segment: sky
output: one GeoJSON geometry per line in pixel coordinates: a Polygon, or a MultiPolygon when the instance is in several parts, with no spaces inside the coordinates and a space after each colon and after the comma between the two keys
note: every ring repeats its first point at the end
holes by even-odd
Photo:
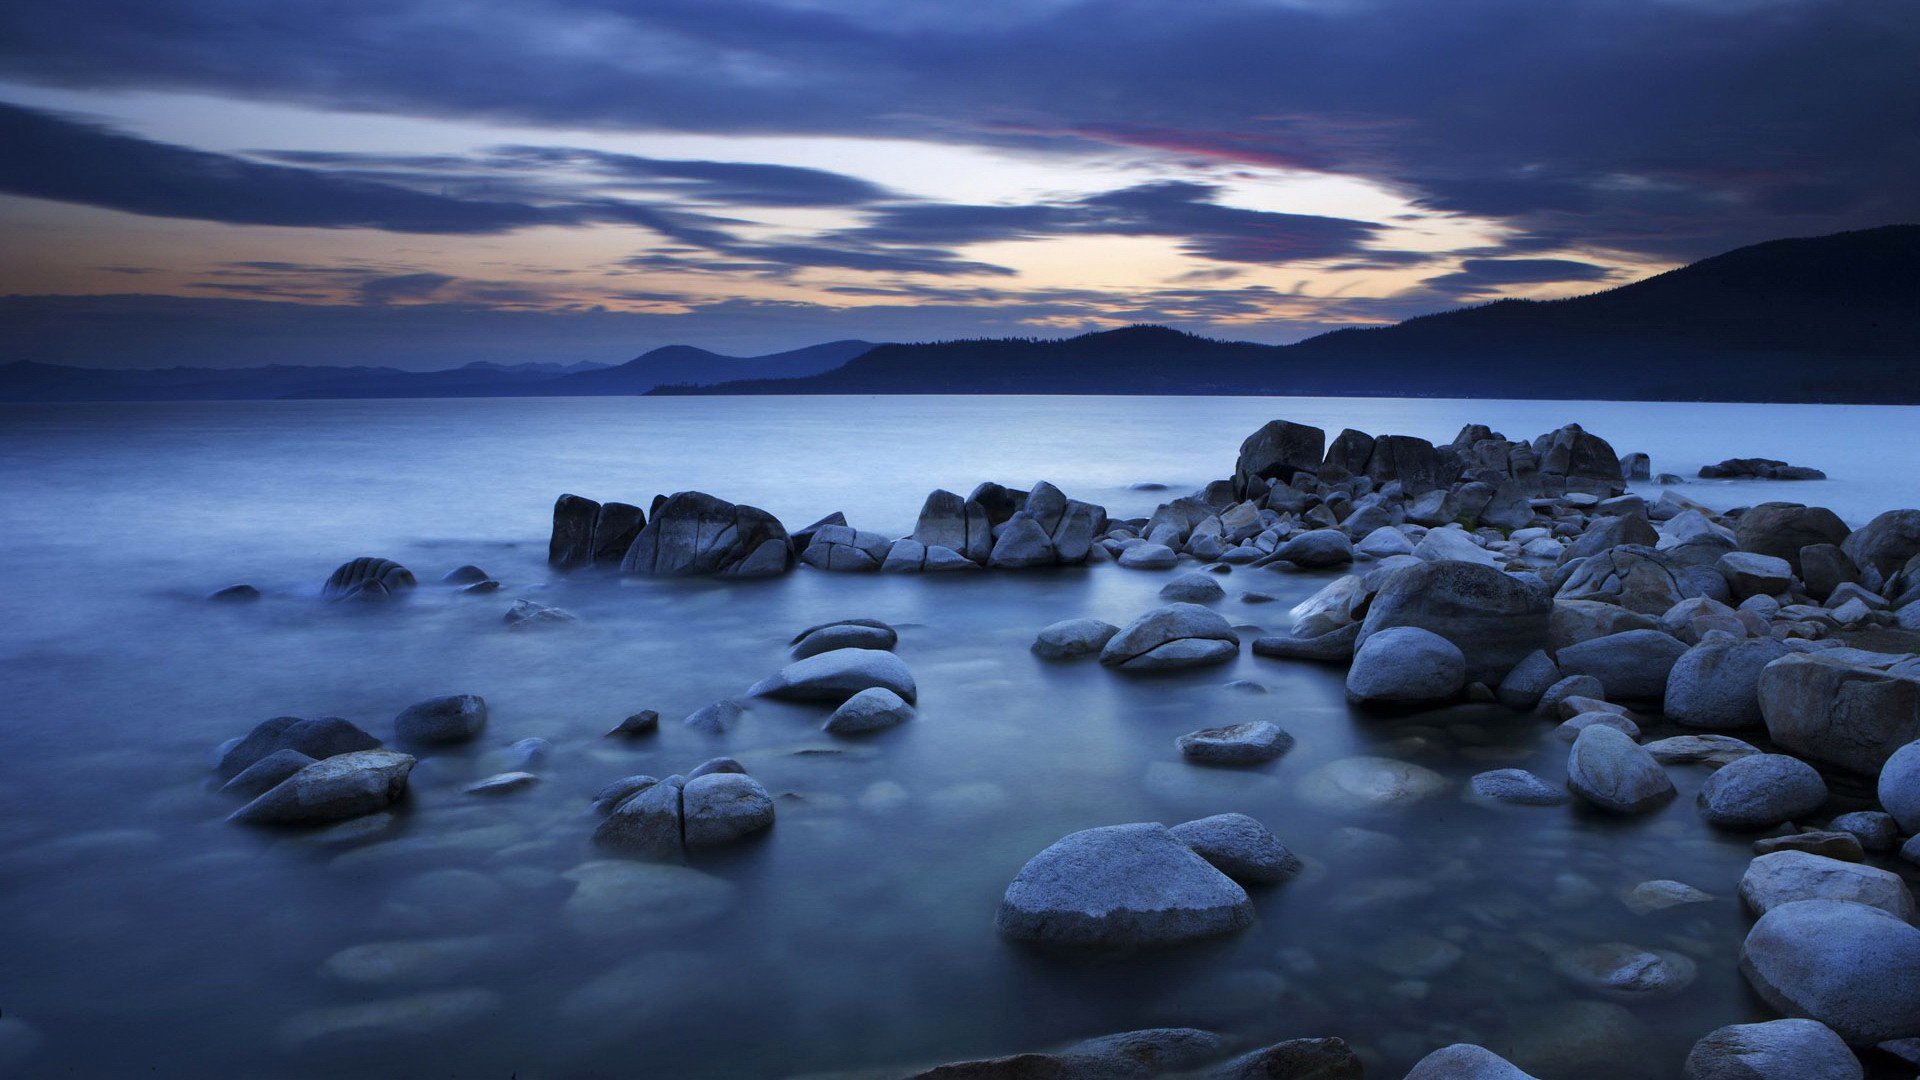
{"type": "Polygon", "coordinates": [[[1148,321],[1224,338],[1277,342],[1510,296],[1548,298],[1594,292],[1748,243],[1920,219],[1920,6],[1906,0],[571,0],[21,0],[0,9],[0,358],[113,367],[334,362],[437,368],[473,361],[618,362],[650,347],[681,342],[746,356],[842,338],[1054,337],[1148,321]]]}

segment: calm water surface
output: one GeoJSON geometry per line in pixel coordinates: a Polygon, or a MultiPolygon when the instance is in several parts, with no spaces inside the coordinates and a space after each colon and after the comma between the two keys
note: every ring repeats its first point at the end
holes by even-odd
{"type": "MultiPolygon", "coordinates": [[[[1673,769],[1682,796],[1662,812],[1623,824],[1564,809],[1485,809],[1457,797],[1472,772],[1513,764],[1562,779],[1565,749],[1540,722],[1482,706],[1385,721],[1349,713],[1336,671],[1252,658],[1184,677],[1127,680],[1090,664],[1043,666],[1026,649],[1040,625],[1083,614],[1121,623],[1154,605],[1168,574],[1095,568],[921,579],[798,572],[776,581],[728,584],[551,576],[543,564],[548,513],[559,491],[645,503],[655,492],[697,488],[766,507],[794,528],[838,508],[864,529],[905,533],[928,489],[1044,479],[1126,516],[1168,496],[1127,489],[1136,480],[1188,489],[1230,472],[1238,440],[1272,417],[1445,439],[1469,420],[1527,437],[1573,419],[1674,473],[1737,454],[1824,467],[1833,479],[1804,485],[1690,483],[1684,493],[1720,507],[1782,497],[1828,504],[1854,522],[1920,501],[1920,409],[1301,399],[674,399],[103,405],[0,408],[0,588],[11,601],[0,639],[6,766],[0,770],[0,1011],[39,1035],[21,1076],[775,1077],[1013,1052],[1131,1027],[1194,1023],[1247,1040],[1342,1034],[1389,1077],[1435,1046],[1467,1038],[1509,1053],[1548,1077],[1676,1076],[1688,1045],[1713,1026],[1762,1016],[1733,966],[1748,921],[1732,897],[1748,845],[1702,828],[1691,803],[1704,772],[1673,769]],[[1026,859],[1065,832],[1098,825],[1230,811],[1257,816],[1310,863],[1306,875],[1255,895],[1259,924],[1233,939],[1159,955],[1100,960],[1011,949],[991,928],[998,895],[1026,859]],[[211,748],[272,715],[344,715],[384,738],[401,707],[448,692],[485,695],[493,720],[473,747],[424,756],[392,832],[371,838],[257,833],[224,823],[234,803],[208,788],[211,748]],[[796,629],[849,615],[894,622],[922,693],[915,719],[861,742],[828,739],[819,708],[759,702],[729,736],[702,737],[677,719],[778,669],[796,629]],[[717,753],[736,756],[777,796],[779,822],[762,840],[696,860],[698,874],[598,861],[587,796],[622,774],[682,772],[717,753]],[[1554,971],[1557,954],[1608,940],[1672,950],[1699,961],[1699,977],[1677,997],[1642,1005],[1597,998],[1554,971]],[[1442,773],[1457,789],[1400,811],[1326,805],[1303,782],[1318,766],[1358,754],[1406,760],[1442,773]],[[1300,745],[1269,768],[1229,772],[1182,765],[1172,739],[1191,728],[1258,718],[1280,722],[1300,745]],[[407,602],[377,611],[329,609],[315,595],[332,567],[360,553],[400,559],[424,584],[407,602]],[[470,781],[513,766],[506,745],[532,735],[553,743],[533,791],[490,799],[461,793],[470,781]],[[1617,895],[1647,878],[1678,878],[1723,899],[1635,917],[1617,895]],[[552,633],[506,633],[499,616],[520,596],[569,608],[581,623],[552,633]],[[432,940],[432,961],[377,969],[351,946],[432,940]],[[471,561],[506,583],[492,597],[459,597],[436,578],[471,561]],[[667,718],[655,739],[615,744],[601,732],[642,707],[667,718]],[[268,592],[260,604],[219,608],[203,594],[241,580],[268,592]],[[370,1003],[387,1025],[371,1039],[334,1032],[370,1003]]],[[[1325,577],[1235,570],[1221,607],[1236,624],[1272,632],[1325,577]]]]}

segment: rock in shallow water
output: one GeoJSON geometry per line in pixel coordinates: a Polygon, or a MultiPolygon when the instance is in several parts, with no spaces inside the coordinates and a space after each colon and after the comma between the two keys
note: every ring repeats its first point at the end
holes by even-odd
{"type": "Polygon", "coordinates": [[[1847,1044],[1829,1028],[1815,1021],[1797,1018],[1722,1027],[1702,1038],[1690,1051],[1685,1064],[1685,1080],[1862,1080],[1865,1072],[1847,1044]]]}
{"type": "Polygon", "coordinates": [[[1142,823],[1089,829],[1062,838],[1028,861],[1005,893],[995,923],[1002,934],[1013,939],[1050,945],[1134,947],[1166,945],[1235,931],[1252,923],[1253,908],[1244,890],[1158,824],[1142,823]]]}
{"type": "Polygon", "coordinates": [[[409,755],[383,750],[366,750],[333,756],[309,765],[232,814],[230,820],[254,824],[305,826],[324,824],[376,812],[396,802],[405,792],[407,777],[417,760],[409,755]]]}
{"type": "Polygon", "coordinates": [[[1246,723],[1198,730],[1181,736],[1175,742],[1183,757],[1198,763],[1216,765],[1253,765],[1272,760],[1286,753],[1294,744],[1293,736],[1266,720],[1246,723]]]}
{"type": "Polygon", "coordinates": [[[1768,911],[1751,929],[1742,947],[1741,970],[1758,994],[1779,1013],[1820,1021],[1853,1046],[1870,1046],[1886,1040],[1920,1036],[1920,930],[1878,909],[1844,901],[1808,900],[1783,904],[1768,911]]]}

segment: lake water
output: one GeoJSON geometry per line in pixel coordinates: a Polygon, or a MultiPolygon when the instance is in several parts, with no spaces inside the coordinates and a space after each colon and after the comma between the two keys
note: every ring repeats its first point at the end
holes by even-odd
{"type": "MultiPolygon", "coordinates": [[[[0,1066],[34,1076],[775,1077],[1008,1053],[1140,1026],[1192,1023],[1254,1044],[1292,1035],[1343,1035],[1389,1078],[1439,1044],[1479,1041],[1553,1079],[1675,1076],[1691,1042],[1719,1024],[1763,1017],[1733,963],[1748,921],[1733,896],[1748,843],[1704,828],[1691,803],[1705,772],[1675,767],[1681,797],[1656,815],[1617,823],[1569,809],[1487,809],[1448,793],[1396,813],[1316,803],[1303,779],[1328,762],[1364,754],[1420,763],[1461,786],[1473,772],[1514,764],[1560,781],[1567,749],[1542,722],[1481,705],[1390,721],[1350,713],[1336,671],[1251,657],[1189,676],[1129,680],[1091,664],[1042,665],[1026,649],[1043,624],[1084,615],[1121,623],[1154,606],[1168,574],[1095,568],[921,578],[817,574],[735,583],[552,576],[543,563],[550,508],[560,491],[645,504],[655,492],[698,489],[768,508],[794,528],[836,509],[865,529],[905,533],[928,489],[1049,480],[1124,517],[1170,496],[1127,488],[1149,480],[1183,491],[1230,473],[1239,440],[1271,417],[1447,440],[1470,420],[1525,438],[1572,420],[1683,475],[1727,456],[1769,456],[1826,469],[1830,481],[1795,484],[1691,482],[1683,493],[1721,508],[1775,497],[1827,504],[1856,524],[1889,507],[1920,505],[1920,409],[1360,399],[926,398],[671,398],[0,406],[0,666],[6,763],[0,779],[0,1066]],[[992,930],[997,898],[1027,858],[1070,830],[1136,820],[1178,821],[1231,809],[1255,815],[1310,864],[1296,881],[1255,893],[1258,924],[1238,936],[1174,952],[1118,958],[1061,957],[1012,948],[992,930]],[[223,822],[235,804],[208,786],[211,749],[272,715],[343,715],[384,738],[406,704],[451,692],[484,695],[493,719],[474,746],[424,756],[391,833],[354,838],[260,833],[223,822]],[[822,708],[759,702],[728,736],[696,735],[678,719],[779,669],[796,629],[848,615],[889,620],[921,688],[918,714],[904,726],[858,742],[821,735],[822,708]],[[681,772],[718,753],[740,758],[777,798],[779,822],[760,840],[695,860],[698,875],[602,860],[589,843],[589,794],[617,776],[681,772]],[[1595,996],[1554,970],[1566,950],[1615,940],[1694,958],[1700,975],[1676,998],[1626,1005],[1595,996]],[[1299,739],[1295,751],[1262,770],[1207,770],[1182,764],[1172,740],[1198,726],[1272,718],[1299,739]],[[399,605],[342,611],[315,598],[334,565],[368,553],[413,567],[423,586],[399,605]],[[553,743],[535,789],[494,799],[461,793],[471,780],[511,767],[505,745],[534,735],[553,743]],[[1650,878],[1679,878],[1720,900],[1637,917],[1618,894],[1650,878]],[[500,614],[520,596],[574,610],[580,624],[544,633],[507,633],[500,614]],[[351,946],[425,940],[433,961],[379,968],[351,946]],[[462,597],[436,579],[472,561],[505,582],[500,594],[462,597]],[[324,1033],[357,1020],[351,1007],[409,998],[373,1037],[324,1033]],[[658,737],[617,743],[601,733],[643,707],[664,716],[658,737]],[[205,593],[244,580],[268,594],[254,605],[208,605],[205,593]]],[[[1236,624],[1274,632],[1326,576],[1236,569],[1221,607],[1236,624]]]]}

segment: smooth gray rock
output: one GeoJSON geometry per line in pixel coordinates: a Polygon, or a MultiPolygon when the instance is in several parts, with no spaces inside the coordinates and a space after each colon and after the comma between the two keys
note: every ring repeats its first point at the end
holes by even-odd
{"type": "Polygon", "coordinates": [[[892,650],[898,642],[898,633],[890,626],[877,620],[863,619],[851,619],[809,627],[796,635],[790,643],[792,657],[797,660],[842,648],[858,648],[884,650],[892,650]]]}
{"type": "Polygon", "coordinates": [[[232,814],[229,820],[252,824],[302,826],[321,825],[377,812],[394,803],[405,793],[407,778],[416,761],[412,756],[387,750],[362,750],[321,759],[295,773],[232,814]]]}
{"type": "Polygon", "coordinates": [[[1684,727],[1706,730],[1734,730],[1764,726],[1758,690],[1762,671],[1768,664],[1788,654],[1788,646],[1775,639],[1734,640],[1718,637],[1695,645],[1676,660],[1669,673],[1664,700],[1664,714],[1684,727]]]}
{"type": "Polygon", "coordinates": [[[1676,790],[1664,770],[1647,751],[1618,730],[1603,726],[1591,726],[1582,731],[1573,745],[1568,762],[1568,783],[1575,793],[1599,808],[1616,814],[1637,814],[1656,808],[1673,798],[1676,790]]]}
{"type": "Polygon", "coordinates": [[[1404,1080],[1538,1080],[1489,1050],[1473,1044],[1457,1043],[1432,1052],[1415,1064],[1404,1080]]]}
{"type": "Polygon", "coordinates": [[[1844,901],[1874,907],[1909,923],[1915,919],[1916,907],[1913,895],[1899,875],[1877,868],[1802,851],[1787,850],[1764,854],[1752,860],[1739,883],[1739,894],[1755,915],[1763,915],[1779,905],[1807,900],[1844,901]]]}
{"type": "Polygon", "coordinates": [[[1467,661],[1461,650],[1446,638],[1415,626],[1389,627],[1367,637],[1356,651],[1346,679],[1346,695],[1349,701],[1366,707],[1408,707],[1435,704],[1453,699],[1466,685],[1467,661]]]}
{"type": "Polygon", "coordinates": [[[1294,744],[1294,738],[1276,725],[1266,721],[1255,721],[1246,723],[1198,730],[1181,736],[1176,741],[1177,748],[1187,760],[1214,765],[1252,765],[1272,760],[1286,753],[1294,744]]]}
{"type": "Polygon", "coordinates": [[[1836,656],[1817,652],[1795,653],[1770,663],[1762,672],[1758,689],[1763,717],[1772,740],[1799,755],[1867,775],[1876,775],[1896,749],[1920,738],[1920,677],[1904,675],[1856,662],[1857,655],[1836,656]]]}
{"type": "Polygon", "coordinates": [[[1304,866],[1263,824],[1244,814],[1227,812],[1173,826],[1168,832],[1226,875],[1242,883],[1271,884],[1284,881],[1298,873],[1304,866]]]}
{"type": "Polygon", "coordinates": [[[714,772],[688,779],[682,791],[682,817],[685,846],[690,850],[724,845],[771,826],[775,815],[774,804],[763,786],[751,777],[743,774],[714,772]]]}
{"type": "Polygon", "coordinates": [[[1526,806],[1548,806],[1565,804],[1569,798],[1565,791],[1550,784],[1533,773],[1517,768],[1504,768],[1480,773],[1471,778],[1470,789],[1474,795],[1487,800],[1526,806]]]}
{"type": "Polygon", "coordinates": [[[904,662],[890,651],[845,647],[799,660],[750,688],[749,695],[804,700],[843,701],[866,688],[881,687],[890,690],[910,703],[916,700],[917,690],[913,677],[904,662]]]}
{"type": "Polygon", "coordinates": [[[314,762],[315,758],[291,749],[277,750],[244,769],[225,783],[220,790],[225,794],[236,794],[251,799],[267,791],[314,762]]]}
{"type": "Polygon", "coordinates": [[[1213,575],[1196,571],[1180,575],[1161,588],[1158,595],[1170,601],[1194,603],[1210,603],[1224,599],[1225,591],[1213,575]]]}
{"type": "Polygon", "coordinates": [[[1102,649],[1099,661],[1104,665],[1134,672],[1169,670],[1224,662],[1238,655],[1239,638],[1223,616],[1206,608],[1191,604],[1177,603],[1148,612],[1136,619],[1111,638],[1102,649]]]}
{"type": "Polygon", "coordinates": [[[1697,801],[1704,819],[1717,827],[1739,829],[1763,828],[1811,815],[1825,803],[1829,792],[1816,769],[1793,757],[1779,754],[1756,754],[1738,758],[1714,772],[1701,787],[1697,801]]]}
{"type": "Polygon", "coordinates": [[[1144,823],[1096,828],[1070,834],[1039,853],[1024,866],[1004,895],[995,922],[1001,934],[1013,939],[1048,945],[1134,947],[1165,945],[1237,931],[1253,922],[1253,907],[1244,890],[1158,824],[1144,823]]]}
{"type": "Polygon", "coordinates": [[[1664,698],[1670,671],[1687,649],[1687,645],[1661,630],[1631,630],[1579,643],[1560,650],[1555,660],[1565,675],[1590,675],[1600,680],[1606,699],[1613,701],[1660,701],[1664,698]]]}
{"type": "Polygon", "coordinates": [[[277,717],[262,722],[221,754],[214,771],[224,779],[229,779],[273,753],[283,749],[293,750],[317,761],[340,754],[379,748],[382,742],[343,718],[325,717],[309,720],[293,717],[277,717]]]}
{"type": "Polygon", "coordinates": [[[1053,623],[1042,629],[1031,647],[1032,652],[1043,659],[1062,660],[1098,653],[1119,630],[1115,625],[1097,619],[1079,618],[1053,623]]]}
{"type": "Polygon", "coordinates": [[[910,719],[913,708],[895,692],[881,687],[874,687],[857,693],[838,706],[824,724],[823,729],[826,733],[836,735],[855,735],[891,728],[910,719]]]}
{"type": "Polygon", "coordinates": [[[1751,929],[1742,947],[1741,970],[1758,994],[1779,1013],[1820,1021],[1857,1048],[1885,1041],[1920,1036],[1920,930],[1876,908],[1842,901],[1808,900],[1783,904],[1768,911],[1751,929]]]}
{"type": "Polygon", "coordinates": [[[619,802],[595,828],[591,838],[597,844],[628,856],[653,859],[678,859],[684,855],[682,816],[682,794],[687,782],[684,777],[676,775],[643,787],[619,802]]]}
{"type": "Polygon", "coordinates": [[[1882,806],[1895,820],[1903,831],[1910,834],[1920,834],[1920,739],[1900,747],[1889,756],[1880,771],[1877,786],[1877,795],[1882,806]]]}
{"type": "Polygon", "coordinates": [[[424,745],[452,745],[470,741],[485,728],[488,714],[484,698],[468,694],[436,698],[414,704],[397,715],[394,722],[397,738],[403,742],[424,745]]]}
{"type": "Polygon", "coordinates": [[[1390,573],[1373,599],[1364,620],[1358,645],[1374,634],[1396,626],[1412,626],[1438,634],[1453,643],[1467,659],[1467,681],[1494,685],[1545,641],[1553,601],[1544,589],[1489,567],[1463,562],[1420,562],[1390,573]]]}
{"type": "Polygon", "coordinates": [[[1816,1021],[1796,1018],[1721,1027],[1696,1042],[1685,1062],[1685,1080],[1863,1080],[1865,1072],[1849,1047],[1835,1032],[1816,1021]]]}

